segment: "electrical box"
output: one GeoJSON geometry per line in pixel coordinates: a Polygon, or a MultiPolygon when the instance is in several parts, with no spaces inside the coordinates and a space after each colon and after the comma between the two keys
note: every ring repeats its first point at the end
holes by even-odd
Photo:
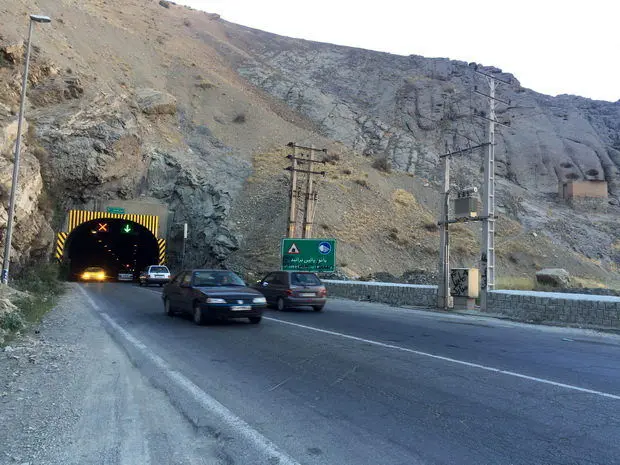
{"type": "Polygon", "coordinates": [[[455,297],[460,297],[477,298],[479,295],[479,288],[480,284],[478,268],[454,268],[450,270],[450,285],[451,295],[455,297]]]}
{"type": "Polygon", "coordinates": [[[474,218],[478,216],[478,203],[476,198],[472,197],[467,197],[463,198],[458,198],[454,200],[454,214],[456,218],[474,218]]]}
{"type": "Polygon", "coordinates": [[[457,219],[468,218],[476,218],[478,215],[478,188],[474,186],[463,189],[458,192],[456,198],[453,200],[454,214],[457,219]]]}

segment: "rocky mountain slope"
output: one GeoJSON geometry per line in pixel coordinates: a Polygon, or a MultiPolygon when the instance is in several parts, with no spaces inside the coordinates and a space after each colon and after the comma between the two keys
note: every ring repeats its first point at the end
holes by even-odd
{"type": "MultiPolygon", "coordinates": [[[[435,224],[438,155],[446,149],[485,139],[485,121],[471,116],[471,107],[484,111],[484,103],[472,90],[486,90],[466,63],[412,56],[407,57],[290,39],[227,23],[218,16],[155,0],[125,0],[113,3],[103,0],[22,0],[0,5],[0,13],[6,20],[0,33],[0,170],[4,209],[8,192],[27,12],[42,12],[55,18],[52,24],[36,28],[27,117],[28,129],[17,221],[16,256],[22,260],[47,254],[63,212],[92,199],[153,197],[168,202],[176,220],[190,222],[189,262],[198,265],[225,263],[238,269],[258,272],[277,265],[278,241],[286,227],[287,174],[284,144],[293,141],[328,148],[327,176],[321,182],[316,234],[339,238],[339,265],[350,276],[387,271],[398,276],[409,269],[431,274],[435,270],[438,239],[435,224]]],[[[565,266],[577,275],[605,282],[614,282],[620,258],[619,208],[611,204],[607,213],[578,213],[556,199],[557,185],[562,179],[606,179],[612,199],[620,196],[620,103],[598,102],[573,96],[547,97],[521,87],[515,78],[494,68],[484,69],[512,82],[501,87],[498,95],[512,103],[499,109],[499,118],[512,124],[499,132],[497,149],[499,209],[498,259],[501,274],[518,275],[542,266],[565,266]]],[[[454,265],[475,266],[478,253],[478,226],[454,228],[454,265]]],[[[457,160],[453,175],[456,185],[479,184],[481,152],[457,160]]],[[[6,221],[6,210],[0,210],[0,222],[6,221]]]]}

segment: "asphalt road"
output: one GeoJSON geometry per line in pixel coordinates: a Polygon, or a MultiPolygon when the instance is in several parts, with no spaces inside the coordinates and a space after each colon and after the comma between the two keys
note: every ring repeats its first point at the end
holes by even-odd
{"type": "Polygon", "coordinates": [[[490,319],[391,308],[385,305],[331,300],[323,313],[268,310],[260,326],[237,321],[198,328],[187,318],[164,316],[159,289],[120,284],[88,284],[83,287],[98,307],[142,344],[300,463],[317,465],[512,464],[620,464],[620,337],[584,331],[531,326],[490,319]]]}

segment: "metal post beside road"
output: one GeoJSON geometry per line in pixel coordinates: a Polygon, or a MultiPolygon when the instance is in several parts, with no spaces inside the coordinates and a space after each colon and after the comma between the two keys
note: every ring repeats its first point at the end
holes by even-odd
{"type": "Polygon", "coordinates": [[[29,29],[25,60],[25,67],[22,81],[22,85],[20,101],[20,107],[18,119],[18,125],[15,149],[14,163],[10,195],[8,216],[1,279],[2,284],[8,284],[10,262],[12,239],[13,226],[15,210],[16,194],[18,182],[20,154],[21,146],[22,128],[25,110],[25,105],[28,76],[33,27],[35,22],[44,23],[48,23],[52,21],[49,17],[37,15],[30,15],[29,29]]]}
{"type": "Polygon", "coordinates": [[[182,255],[181,258],[181,269],[184,269],[185,258],[186,250],[186,243],[188,236],[188,224],[184,222],[183,227],[184,225],[183,232],[182,255]]]}
{"type": "Polygon", "coordinates": [[[449,276],[450,272],[449,265],[449,221],[448,223],[449,205],[450,173],[450,159],[448,155],[441,158],[441,167],[443,175],[443,185],[440,197],[440,218],[439,222],[440,230],[440,258],[439,273],[438,308],[448,309],[450,305],[450,297],[449,276]]]}

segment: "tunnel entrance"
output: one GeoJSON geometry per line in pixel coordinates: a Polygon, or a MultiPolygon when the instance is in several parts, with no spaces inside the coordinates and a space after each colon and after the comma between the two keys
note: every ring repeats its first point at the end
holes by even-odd
{"type": "Polygon", "coordinates": [[[104,268],[108,277],[115,279],[120,271],[132,271],[136,278],[139,271],[150,265],[158,264],[158,241],[151,231],[145,227],[133,221],[123,219],[103,218],[83,223],[76,227],[67,238],[66,245],[66,257],[68,262],[69,280],[76,280],[87,267],[100,267],[104,268]]]}

